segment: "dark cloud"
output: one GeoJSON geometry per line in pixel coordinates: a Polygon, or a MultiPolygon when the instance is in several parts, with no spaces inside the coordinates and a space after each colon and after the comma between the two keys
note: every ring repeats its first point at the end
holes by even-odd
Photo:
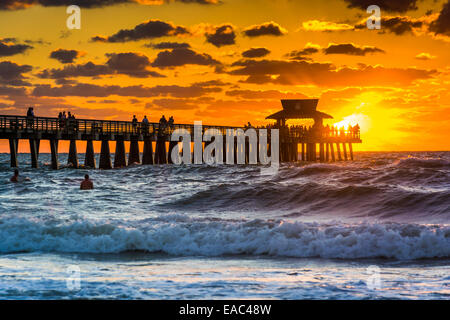
{"type": "Polygon", "coordinates": [[[0,86],[0,96],[6,96],[10,97],[11,96],[25,96],[26,94],[26,89],[22,87],[14,87],[0,86]]]}
{"type": "Polygon", "coordinates": [[[445,35],[450,36],[450,0],[443,6],[443,7],[437,19],[430,24],[429,29],[429,30],[433,32],[437,35],[437,34],[441,34],[445,35]]]}
{"type": "MultiPolygon", "coordinates": [[[[157,72],[146,69],[151,65],[147,57],[144,55],[137,53],[127,52],[129,53],[111,53],[105,55],[109,58],[106,64],[96,64],[92,62],[88,62],[84,64],[72,65],[68,65],[61,69],[47,69],[42,71],[37,75],[41,78],[60,79],[79,77],[96,77],[104,75],[123,74],[133,77],[137,77],[141,78],[146,77],[165,77],[157,72]]],[[[66,84],[65,82],[59,82],[61,84],[66,84]]]]}
{"type": "Polygon", "coordinates": [[[414,80],[430,78],[437,74],[437,70],[426,70],[411,68],[404,69],[400,68],[386,68],[379,66],[374,67],[362,65],[358,68],[352,68],[346,67],[338,69],[330,63],[321,63],[302,61],[262,60],[258,61],[252,60],[242,60],[234,63],[232,66],[237,68],[228,73],[232,75],[248,76],[244,82],[260,84],[271,83],[283,85],[305,85],[328,86],[372,86],[395,85],[410,85],[414,80]]]}
{"type": "Polygon", "coordinates": [[[264,23],[264,24],[251,26],[244,30],[243,34],[249,37],[255,37],[267,35],[276,36],[281,36],[287,33],[287,31],[278,24],[274,22],[267,22],[269,23],[264,23]]]}
{"type": "Polygon", "coordinates": [[[76,50],[72,50],[58,49],[59,50],[52,51],[49,57],[55,59],[64,64],[72,63],[79,57],[81,53],[80,52],[76,50]]]}
{"type": "Polygon", "coordinates": [[[115,72],[119,74],[125,74],[132,77],[163,77],[162,75],[156,72],[146,69],[151,66],[149,59],[145,55],[129,52],[127,53],[116,53],[106,54],[109,59],[106,64],[111,69],[115,72]]]}
{"type": "Polygon", "coordinates": [[[210,87],[214,87],[227,86],[232,84],[230,83],[224,82],[221,80],[208,80],[210,81],[197,82],[193,84],[193,86],[210,87]]]}
{"type": "Polygon", "coordinates": [[[68,65],[61,69],[46,69],[40,72],[38,75],[40,78],[51,79],[59,79],[77,77],[95,77],[103,75],[107,75],[112,74],[112,70],[106,65],[102,65],[96,64],[92,62],[88,62],[84,64],[72,65],[68,65]]]}
{"type": "Polygon", "coordinates": [[[301,93],[287,92],[283,92],[276,90],[232,90],[225,92],[227,96],[235,97],[239,97],[245,99],[271,99],[275,100],[286,99],[304,99],[309,97],[301,93]]]}
{"type": "Polygon", "coordinates": [[[417,10],[417,0],[379,0],[375,1],[371,0],[344,0],[348,5],[349,8],[358,8],[362,10],[366,11],[368,7],[375,4],[379,6],[382,11],[403,13],[410,10],[417,10]]]}
{"type": "Polygon", "coordinates": [[[301,50],[294,50],[289,53],[285,56],[293,60],[307,60],[310,59],[304,56],[306,56],[314,54],[319,52],[320,50],[320,46],[310,44],[301,50]]]}
{"type": "Polygon", "coordinates": [[[202,102],[197,100],[199,99],[178,99],[163,98],[159,99],[154,99],[151,104],[147,104],[146,107],[148,109],[156,109],[163,110],[161,109],[180,110],[191,110],[196,109],[200,106],[198,104],[202,102]]]}
{"type": "MultiPolygon", "coordinates": [[[[114,5],[119,4],[129,3],[148,4],[160,4],[154,0],[154,2],[148,1],[147,3],[139,0],[71,0],[2,0],[0,3],[0,10],[11,10],[24,9],[35,5],[50,6],[67,6],[75,4],[83,8],[96,8],[114,5]]],[[[206,5],[211,4],[215,4],[219,3],[219,0],[173,0],[175,1],[190,4],[190,3],[206,5]]],[[[165,2],[169,3],[171,0],[162,0],[159,2],[165,2]]]]}
{"type": "Polygon", "coordinates": [[[252,48],[248,50],[247,50],[242,53],[242,56],[246,58],[258,58],[263,57],[268,55],[271,51],[265,48],[252,48]]]}
{"type": "Polygon", "coordinates": [[[231,45],[235,44],[235,40],[236,36],[233,25],[226,24],[228,25],[223,25],[215,28],[214,32],[205,34],[207,41],[217,47],[221,47],[227,45],[231,45]]]}
{"type": "Polygon", "coordinates": [[[323,52],[328,55],[331,54],[341,54],[352,55],[365,56],[366,54],[373,53],[385,53],[385,51],[376,47],[368,46],[361,47],[353,44],[352,43],[348,43],[346,44],[331,44],[326,48],[323,49],[323,52]]]}
{"type": "Polygon", "coordinates": [[[11,56],[17,54],[23,53],[27,50],[33,48],[32,46],[25,44],[19,44],[9,43],[12,42],[16,42],[14,41],[10,41],[13,39],[11,38],[7,38],[2,40],[0,38],[0,57],[11,56]]]}
{"type": "Polygon", "coordinates": [[[27,79],[22,75],[32,70],[32,67],[29,65],[19,65],[13,62],[9,61],[0,62],[0,84],[15,86],[28,86],[31,84],[23,80],[27,79]]]}
{"type": "Polygon", "coordinates": [[[188,43],[182,42],[184,43],[172,42],[160,42],[162,43],[154,44],[148,44],[144,45],[145,47],[162,50],[167,49],[189,48],[191,48],[190,44],[188,43]]]}
{"type": "Polygon", "coordinates": [[[177,26],[173,24],[158,20],[149,20],[149,21],[142,23],[138,25],[132,29],[124,29],[120,30],[115,34],[111,36],[107,37],[100,36],[96,36],[91,39],[93,41],[110,42],[114,43],[119,42],[135,41],[143,39],[152,39],[161,37],[170,36],[185,35],[190,33],[186,28],[181,26],[177,26]]]}
{"type": "MultiPolygon", "coordinates": [[[[423,27],[423,22],[413,18],[406,16],[398,16],[394,17],[381,17],[381,32],[388,32],[393,33],[397,35],[402,35],[408,33],[413,33],[414,29],[423,27]]],[[[362,23],[355,26],[355,29],[367,29],[366,23],[362,23]]]]}
{"type": "Polygon", "coordinates": [[[170,96],[180,98],[198,97],[209,93],[220,92],[221,88],[211,87],[192,86],[184,87],[175,85],[165,86],[145,87],[141,85],[137,86],[132,86],[122,87],[114,85],[108,86],[95,85],[93,84],[80,83],[75,85],[65,85],[57,87],[53,87],[49,85],[36,85],[33,91],[33,96],[60,97],[70,96],[91,97],[107,97],[113,95],[132,97],[141,97],[145,98],[149,97],[170,96]]]}
{"type": "Polygon", "coordinates": [[[176,49],[163,51],[158,54],[152,65],[154,67],[162,68],[182,66],[191,64],[198,65],[218,65],[221,63],[214,59],[209,55],[205,53],[201,54],[194,51],[190,49],[185,48],[176,49]]]}

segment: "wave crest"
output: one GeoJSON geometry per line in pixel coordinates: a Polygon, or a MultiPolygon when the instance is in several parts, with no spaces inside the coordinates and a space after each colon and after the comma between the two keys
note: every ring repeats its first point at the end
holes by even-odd
{"type": "Polygon", "coordinates": [[[431,258],[450,258],[450,226],[432,226],[412,224],[370,224],[338,225],[311,223],[291,222],[280,220],[269,221],[261,220],[238,221],[194,219],[186,217],[181,219],[180,215],[174,215],[175,224],[170,215],[164,218],[147,219],[128,226],[88,221],[67,223],[57,222],[47,223],[22,219],[10,219],[0,222],[0,253],[25,252],[116,253],[131,251],[160,252],[178,256],[217,256],[242,254],[253,255],[265,255],[285,257],[313,257],[351,259],[372,258],[414,259],[431,258]]]}

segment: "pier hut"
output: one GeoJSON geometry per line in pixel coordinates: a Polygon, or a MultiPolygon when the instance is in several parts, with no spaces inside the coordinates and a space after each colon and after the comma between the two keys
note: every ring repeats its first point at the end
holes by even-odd
{"type": "Polygon", "coordinates": [[[280,162],[305,161],[336,161],[336,155],[334,151],[334,146],[336,146],[337,156],[338,160],[348,160],[347,146],[348,144],[350,159],[354,159],[352,143],[361,143],[359,128],[355,128],[351,130],[338,130],[332,127],[324,127],[323,123],[324,119],[334,119],[331,115],[317,110],[319,99],[288,99],[281,101],[283,109],[267,117],[268,120],[276,120],[275,127],[280,129],[280,162]],[[312,119],[314,124],[310,127],[302,126],[287,126],[287,120],[304,120],[306,119],[312,119]],[[342,146],[344,157],[342,157],[340,145],[342,146]],[[301,147],[301,154],[299,151],[299,144],[301,147]]]}

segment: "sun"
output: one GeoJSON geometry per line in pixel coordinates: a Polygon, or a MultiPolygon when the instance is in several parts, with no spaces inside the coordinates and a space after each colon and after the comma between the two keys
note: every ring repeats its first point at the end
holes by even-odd
{"type": "Polygon", "coordinates": [[[362,132],[367,132],[370,126],[370,119],[368,116],[361,113],[356,113],[351,115],[344,117],[342,121],[333,124],[334,127],[339,129],[342,128],[346,129],[350,126],[355,126],[357,123],[360,127],[362,132]]]}

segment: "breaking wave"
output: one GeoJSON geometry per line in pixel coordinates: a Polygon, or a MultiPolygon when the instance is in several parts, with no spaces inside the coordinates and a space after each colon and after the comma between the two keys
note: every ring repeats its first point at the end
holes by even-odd
{"type": "Polygon", "coordinates": [[[14,218],[0,221],[0,253],[31,252],[109,253],[119,253],[129,251],[158,252],[178,256],[264,255],[286,257],[314,257],[348,259],[379,258],[405,259],[450,258],[450,226],[385,223],[341,224],[328,224],[293,222],[282,220],[265,221],[261,220],[246,220],[194,219],[184,215],[169,215],[133,222],[118,222],[80,221],[76,222],[44,221],[14,218]]]}

